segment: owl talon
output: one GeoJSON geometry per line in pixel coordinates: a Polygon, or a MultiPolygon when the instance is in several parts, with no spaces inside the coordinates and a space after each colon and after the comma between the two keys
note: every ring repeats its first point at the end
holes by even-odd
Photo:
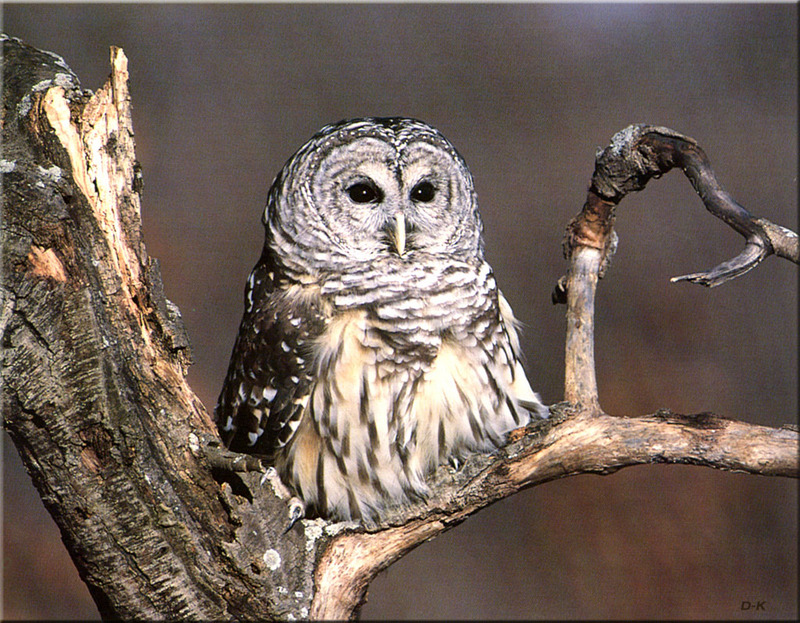
{"type": "Polygon", "coordinates": [[[205,448],[205,454],[212,468],[228,473],[257,471],[263,472],[264,468],[260,460],[256,456],[235,452],[223,447],[209,443],[205,448]]]}
{"type": "Polygon", "coordinates": [[[305,517],[305,506],[301,500],[296,497],[292,497],[289,501],[288,505],[289,523],[288,527],[284,530],[284,534],[288,533],[299,520],[305,517]]]}

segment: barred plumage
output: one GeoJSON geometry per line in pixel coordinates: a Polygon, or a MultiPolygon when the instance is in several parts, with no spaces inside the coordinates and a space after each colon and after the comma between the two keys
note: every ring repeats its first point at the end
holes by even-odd
{"type": "Polygon", "coordinates": [[[459,154],[437,130],[418,121],[400,118],[368,118],[341,122],[324,128],[289,160],[272,185],[263,219],[266,230],[264,250],[246,285],[244,315],[216,412],[220,432],[231,448],[265,456],[311,511],[336,519],[377,519],[388,508],[427,494],[426,475],[441,462],[462,460],[469,452],[491,450],[503,444],[507,432],[528,422],[531,411],[545,417],[547,411],[525,378],[513,316],[483,256],[480,221],[471,175],[459,154]]]}

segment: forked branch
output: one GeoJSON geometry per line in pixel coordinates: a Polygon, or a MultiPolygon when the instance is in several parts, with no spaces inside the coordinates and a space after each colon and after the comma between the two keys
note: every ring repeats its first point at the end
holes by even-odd
{"type": "MultiPolygon", "coordinates": [[[[121,50],[112,49],[112,76],[95,95],[81,90],[77,79],[59,57],[4,37],[3,183],[4,187],[2,312],[0,320],[4,350],[3,421],[104,618],[230,620],[234,619],[349,618],[355,615],[373,577],[402,555],[493,502],[541,482],[582,473],[606,474],[632,464],[685,463],[757,474],[798,477],[797,431],[748,425],[707,414],[683,416],[664,411],[647,417],[620,418],[602,414],[592,382],[553,407],[551,419],[518,431],[499,453],[473,456],[457,471],[442,465],[432,477],[433,497],[372,527],[304,519],[287,532],[287,493],[272,472],[251,471],[252,463],[228,455],[212,466],[207,449],[220,443],[213,425],[185,379],[189,348],[177,308],[165,298],[156,261],[149,257],[141,240],[140,181],[133,146],[126,60],[121,50]]],[[[569,291],[576,320],[568,326],[568,341],[591,333],[593,289],[580,289],[583,282],[595,285],[613,240],[611,209],[621,190],[591,191],[586,214],[573,224],[569,291]]],[[[570,348],[574,368],[593,380],[592,349],[570,348]]],[[[783,232],[761,225],[774,238],[753,244],[791,255],[783,232]]],[[[614,167],[633,157],[616,148],[608,151],[607,166],[614,167]]],[[[619,174],[621,188],[631,188],[651,174],[619,174]]],[[[674,132],[656,144],[673,151],[674,132]]]]}
{"type": "Polygon", "coordinates": [[[707,156],[695,140],[663,127],[639,124],[629,126],[612,137],[610,145],[597,154],[594,173],[583,209],[568,225],[563,247],[570,265],[567,275],[559,280],[552,294],[553,303],[567,303],[567,335],[565,385],[565,399],[595,412],[600,412],[594,366],[594,298],[598,279],[602,278],[617,247],[617,236],[614,230],[615,208],[629,193],[642,190],[651,179],[659,177],[676,167],[684,172],[709,212],[722,220],[745,238],[745,247],[740,254],[710,270],[672,278],[672,282],[687,281],[713,287],[744,274],[771,254],[800,263],[800,246],[795,232],[753,215],[730,196],[719,184],[707,156]]]}

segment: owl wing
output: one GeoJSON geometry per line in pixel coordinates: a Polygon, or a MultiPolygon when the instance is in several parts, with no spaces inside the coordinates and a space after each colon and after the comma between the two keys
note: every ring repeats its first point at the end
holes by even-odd
{"type": "Polygon", "coordinates": [[[234,347],[225,381],[215,411],[216,422],[223,441],[233,450],[271,457],[276,450],[288,443],[300,422],[311,391],[313,356],[311,350],[314,339],[324,329],[325,321],[320,299],[305,292],[302,286],[281,281],[269,256],[266,252],[250,274],[245,290],[245,311],[234,347]]]}

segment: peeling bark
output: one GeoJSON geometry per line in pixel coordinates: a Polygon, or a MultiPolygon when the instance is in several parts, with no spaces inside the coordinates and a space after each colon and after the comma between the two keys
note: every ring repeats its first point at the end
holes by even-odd
{"type": "MultiPolygon", "coordinates": [[[[134,156],[125,58],[120,49],[112,49],[112,78],[94,95],[81,90],[77,79],[58,57],[4,38],[3,183],[4,190],[2,311],[4,423],[104,618],[146,619],[167,618],[229,619],[268,616],[292,609],[259,588],[258,573],[239,566],[226,549],[237,531],[223,490],[213,478],[203,451],[207,438],[216,437],[215,426],[184,378],[191,356],[178,309],[164,298],[158,263],[148,256],[141,239],[138,165],[134,156]]],[[[292,553],[306,550],[296,548],[283,556],[286,566],[293,565],[292,553]]]]}
{"type": "MultiPolygon", "coordinates": [[[[798,431],[754,426],[709,414],[681,415],[664,410],[649,416],[622,418],[602,414],[597,397],[592,348],[593,292],[613,245],[613,208],[617,195],[594,193],[581,225],[574,228],[576,244],[566,292],[571,299],[567,333],[575,384],[549,420],[515,432],[506,447],[492,455],[474,455],[458,471],[442,465],[431,478],[432,496],[424,502],[401,509],[375,527],[304,519],[286,531],[288,493],[272,471],[221,450],[211,418],[186,382],[190,346],[177,308],[165,298],[157,261],[148,256],[141,237],[140,172],[135,158],[125,57],[120,49],[111,50],[111,78],[96,94],[84,90],[61,58],[4,37],[3,139],[2,312],[4,423],[103,618],[154,619],[352,618],[357,612],[373,577],[416,546],[453,527],[487,505],[538,483],[582,473],[608,474],[626,466],[647,463],[684,463],[764,475],[798,477],[798,431]]],[[[773,238],[761,248],[792,255],[784,230],[758,219],[749,219],[773,238]]]]}

